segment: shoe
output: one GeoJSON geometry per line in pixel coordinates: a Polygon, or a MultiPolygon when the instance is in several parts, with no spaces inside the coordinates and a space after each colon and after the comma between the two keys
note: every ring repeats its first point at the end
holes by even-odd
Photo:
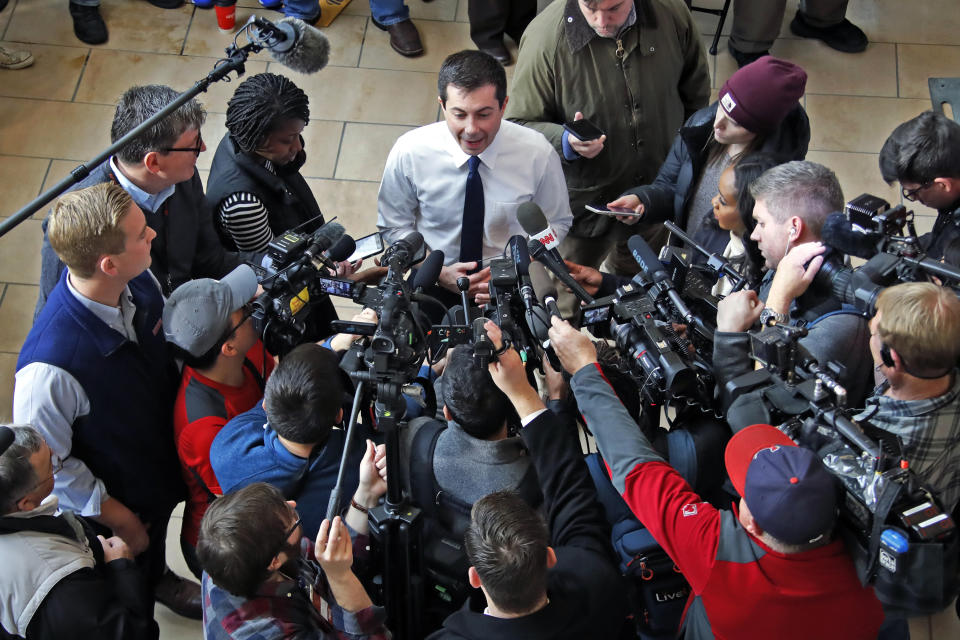
{"type": "Polygon", "coordinates": [[[816,27],[809,24],[799,10],[790,24],[791,33],[801,37],[819,39],[832,48],[841,52],[852,53],[863,52],[866,48],[869,40],[863,31],[846,19],[839,23],[828,27],[816,27]]]}
{"type": "Polygon", "coordinates": [[[5,69],[14,70],[28,67],[33,64],[34,58],[31,52],[24,50],[20,50],[10,49],[0,46],[0,69],[5,69]]]}
{"type": "Polygon", "coordinates": [[[2,11],[7,5],[9,0],[0,0],[0,11],[2,11]]]}
{"type": "Polygon", "coordinates": [[[214,4],[214,0],[192,0],[193,4],[198,8],[203,9],[209,9],[213,8],[214,4]]]}
{"type": "Polygon", "coordinates": [[[735,48],[728,39],[728,51],[738,64],[738,68],[741,68],[755,61],[761,57],[770,55],[768,49],[760,52],[744,52],[735,48]]]}
{"type": "Polygon", "coordinates": [[[69,6],[69,11],[72,18],[76,37],[83,42],[89,44],[100,44],[106,42],[108,38],[107,28],[99,12],[99,7],[82,5],[71,2],[69,6]]]}
{"type": "Polygon", "coordinates": [[[389,33],[391,47],[400,54],[407,57],[415,57],[421,55],[424,51],[420,36],[415,25],[409,19],[387,26],[382,24],[371,18],[375,26],[380,29],[389,33]]]}
{"type": "Polygon", "coordinates": [[[146,0],[151,4],[160,8],[165,9],[174,9],[178,8],[184,4],[184,0],[146,0]]]}
{"type": "Polygon", "coordinates": [[[202,620],[202,602],[200,586],[196,583],[185,579],[177,575],[168,569],[155,587],[154,594],[155,600],[166,606],[174,612],[184,617],[197,620],[202,620]]]}
{"type": "Polygon", "coordinates": [[[259,0],[259,4],[265,9],[272,10],[280,10],[283,4],[283,0],[259,0]]]}
{"type": "Polygon", "coordinates": [[[502,66],[509,66],[512,62],[512,56],[506,47],[501,42],[488,47],[480,47],[480,51],[481,51],[490,55],[498,61],[502,66]]]}

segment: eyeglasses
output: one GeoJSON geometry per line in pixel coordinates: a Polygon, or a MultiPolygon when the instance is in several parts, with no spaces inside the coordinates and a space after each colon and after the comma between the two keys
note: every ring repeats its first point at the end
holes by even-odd
{"type": "Polygon", "coordinates": [[[255,311],[255,307],[252,301],[248,301],[240,308],[244,311],[241,320],[224,334],[224,337],[221,342],[225,341],[231,337],[237,329],[238,329],[252,316],[255,311]]]}
{"type": "Polygon", "coordinates": [[[195,147],[170,147],[161,149],[165,152],[193,152],[198,157],[202,151],[204,143],[202,138],[202,134],[198,131],[197,141],[195,147]]]}
{"type": "Polygon", "coordinates": [[[34,485],[23,495],[17,498],[17,502],[25,497],[49,481],[55,479],[55,475],[61,471],[63,467],[63,461],[58,455],[51,452],[50,460],[51,462],[51,468],[50,475],[34,485]]]}
{"type": "Polygon", "coordinates": [[[907,189],[901,186],[901,193],[904,198],[909,201],[913,202],[917,200],[918,193],[922,190],[927,188],[934,184],[934,181],[930,181],[922,184],[914,189],[907,189]]]}
{"type": "Polygon", "coordinates": [[[290,537],[302,523],[302,519],[296,509],[292,509],[293,513],[296,517],[296,519],[292,526],[286,531],[274,555],[279,554],[287,544],[287,542],[290,537]]]}

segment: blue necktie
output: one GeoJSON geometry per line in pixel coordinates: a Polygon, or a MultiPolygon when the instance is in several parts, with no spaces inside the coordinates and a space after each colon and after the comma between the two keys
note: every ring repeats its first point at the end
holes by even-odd
{"type": "Polygon", "coordinates": [[[471,156],[468,161],[468,170],[465,193],[461,233],[460,252],[459,261],[464,262],[480,261],[482,257],[484,226],[484,197],[482,181],[479,172],[480,160],[479,156],[471,156]]]}

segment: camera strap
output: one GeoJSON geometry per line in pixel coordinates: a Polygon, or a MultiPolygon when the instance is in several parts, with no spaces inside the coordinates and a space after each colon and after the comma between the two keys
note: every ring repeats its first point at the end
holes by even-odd
{"type": "Polygon", "coordinates": [[[861,581],[865,584],[875,577],[879,560],[879,553],[882,531],[887,520],[890,512],[903,490],[902,484],[894,481],[886,481],[877,502],[876,509],[873,515],[872,529],[869,541],[869,551],[865,575],[861,576],[861,581]]]}

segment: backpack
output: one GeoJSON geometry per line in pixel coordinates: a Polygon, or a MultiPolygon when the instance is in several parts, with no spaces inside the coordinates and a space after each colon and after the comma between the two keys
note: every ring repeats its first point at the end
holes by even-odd
{"type": "Polygon", "coordinates": [[[658,640],[677,637],[678,632],[690,593],[690,587],[675,564],[633,513],[613,486],[607,473],[605,463],[598,452],[584,456],[597,492],[597,497],[611,525],[611,540],[621,573],[627,577],[631,587],[629,598],[637,627],[637,636],[644,640],[658,640]]]}

